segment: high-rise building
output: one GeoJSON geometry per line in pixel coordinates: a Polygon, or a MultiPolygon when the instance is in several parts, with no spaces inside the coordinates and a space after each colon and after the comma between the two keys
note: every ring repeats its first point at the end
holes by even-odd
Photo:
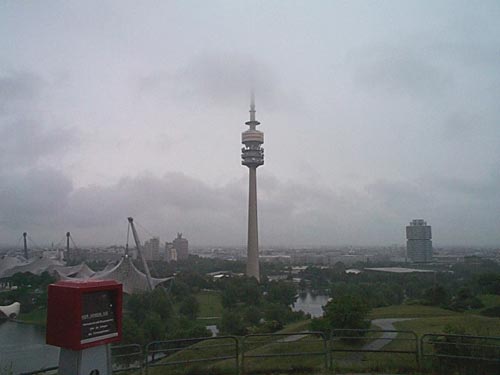
{"type": "Polygon", "coordinates": [[[256,175],[256,168],[264,164],[264,149],[261,147],[264,142],[264,136],[263,132],[256,130],[256,126],[260,124],[255,117],[255,102],[253,93],[252,93],[250,109],[250,121],[245,123],[250,128],[242,133],[242,143],[244,146],[242,149],[242,165],[248,167],[249,171],[249,191],[248,226],[247,261],[246,273],[248,277],[254,277],[260,281],[259,262],[258,227],[257,212],[257,198],[256,175]]]}
{"type": "Polygon", "coordinates": [[[177,237],[173,242],[173,248],[176,250],[177,260],[183,260],[188,259],[189,252],[188,247],[188,241],[187,239],[182,237],[182,233],[177,233],[177,237]]]}
{"type": "Polygon", "coordinates": [[[166,242],[165,245],[165,256],[164,260],[165,260],[168,262],[177,261],[177,251],[174,247],[172,242],[166,242]]]}
{"type": "Polygon", "coordinates": [[[431,226],[426,224],[428,223],[421,219],[416,219],[411,221],[409,225],[406,227],[407,247],[407,257],[410,261],[419,263],[422,262],[428,262],[432,261],[433,252],[432,247],[432,241],[431,226]]]}
{"type": "Polygon", "coordinates": [[[146,260],[155,260],[153,261],[159,260],[159,253],[160,241],[158,237],[154,237],[149,240],[145,242],[143,247],[144,249],[144,256],[146,260]]]}

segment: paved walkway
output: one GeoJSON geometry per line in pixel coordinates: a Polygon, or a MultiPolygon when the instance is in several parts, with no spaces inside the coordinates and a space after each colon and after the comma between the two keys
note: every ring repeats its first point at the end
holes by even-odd
{"type": "Polygon", "coordinates": [[[282,339],[278,340],[278,342],[292,342],[297,341],[307,336],[307,334],[297,334],[299,335],[295,335],[287,336],[282,339]]]}
{"type": "MultiPolygon", "coordinates": [[[[379,350],[390,343],[397,336],[397,332],[383,332],[382,336],[371,342],[363,346],[363,350],[379,350]]],[[[378,319],[372,320],[372,324],[378,326],[382,330],[395,330],[394,323],[402,321],[411,320],[411,318],[393,318],[391,319],[378,319]]]]}
{"type": "MultiPolygon", "coordinates": [[[[369,343],[364,345],[361,350],[379,350],[390,343],[394,339],[396,338],[397,334],[396,332],[383,332],[381,336],[369,343]]],[[[382,330],[395,330],[394,323],[400,321],[411,320],[411,318],[391,318],[389,319],[378,319],[372,320],[372,324],[378,327],[382,330]]],[[[364,357],[365,353],[361,352],[351,352],[349,358],[349,359],[340,360],[339,363],[350,364],[362,361],[364,357]]]]}
{"type": "MultiPolygon", "coordinates": [[[[379,350],[390,343],[390,342],[397,337],[397,332],[383,332],[381,336],[373,341],[363,346],[362,350],[379,350]]],[[[378,327],[382,330],[396,330],[393,324],[396,322],[410,320],[413,318],[390,318],[388,319],[378,319],[372,320],[372,324],[378,327]]],[[[307,334],[303,334],[293,335],[293,334],[282,339],[278,340],[278,342],[293,342],[301,339],[307,336],[307,334]]]]}

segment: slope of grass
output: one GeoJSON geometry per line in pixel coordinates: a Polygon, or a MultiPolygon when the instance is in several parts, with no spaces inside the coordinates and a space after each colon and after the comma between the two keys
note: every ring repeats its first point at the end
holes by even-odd
{"type": "MultiPolygon", "coordinates": [[[[309,336],[300,337],[290,342],[284,341],[282,337],[262,336],[246,338],[243,350],[246,354],[244,366],[247,374],[318,374],[323,372],[325,358],[321,355],[298,355],[299,352],[320,353],[323,349],[323,341],[309,336]],[[296,356],[286,356],[287,353],[296,353],[296,356]]],[[[411,320],[394,323],[396,329],[415,331],[420,337],[425,333],[442,333],[447,325],[463,327],[468,334],[491,336],[500,336],[500,319],[484,317],[471,312],[459,313],[433,307],[413,305],[403,305],[377,309],[372,313],[372,317],[381,318],[411,318],[411,320]]],[[[416,356],[412,354],[386,353],[353,353],[333,352],[333,370],[329,370],[325,373],[368,372],[418,374],[416,356]]],[[[150,370],[151,374],[231,374],[235,367],[235,359],[227,359],[210,362],[181,364],[170,367],[156,368],[150,370]]],[[[161,362],[173,362],[229,355],[234,352],[234,342],[227,346],[214,346],[214,341],[206,341],[195,344],[189,349],[174,354],[161,362]]],[[[406,350],[410,351],[415,349],[415,341],[396,340],[389,343],[384,349],[391,350],[406,350]]],[[[301,321],[289,325],[279,332],[291,334],[309,330],[309,321],[301,321]]],[[[357,343],[337,342],[337,348],[355,349],[375,338],[377,334],[373,337],[367,337],[357,343]]],[[[399,335],[399,339],[411,337],[399,335]]]]}
{"type": "Polygon", "coordinates": [[[491,318],[469,313],[463,313],[446,316],[439,316],[422,318],[394,323],[394,325],[397,329],[404,330],[411,330],[416,332],[419,336],[425,333],[444,333],[446,326],[461,328],[467,333],[472,335],[487,336],[500,336],[500,318],[491,318]]]}
{"type": "Polygon", "coordinates": [[[484,295],[480,295],[479,298],[484,305],[483,309],[484,308],[487,308],[496,306],[500,305],[500,295],[488,294],[482,294],[484,295]]]}
{"type": "Polygon", "coordinates": [[[222,314],[222,310],[223,310],[221,302],[221,296],[219,292],[215,291],[201,291],[195,295],[200,305],[200,310],[199,317],[203,318],[208,317],[220,317],[222,314]]]}
{"type": "MultiPolygon", "coordinates": [[[[218,360],[199,363],[193,362],[202,358],[210,358],[228,356],[234,355],[234,341],[229,339],[221,340],[207,340],[191,345],[188,349],[171,354],[169,358],[159,361],[158,364],[165,364],[180,361],[192,361],[192,363],[150,368],[149,374],[204,374],[229,374],[234,373],[235,363],[235,359],[218,360]]],[[[287,351],[293,350],[289,346],[294,345],[293,351],[310,351],[315,348],[309,343],[300,342],[276,344],[276,342],[282,340],[283,337],[257,336],[251,338],[251,345],[245,346],[250,352],[255,350],[260,354],[269,354],[276,353],[277,350],[284,350],[285,346],[287,351]]],[[[260,370],[271,366],[276,369],[283,368],[289,368],[290,364],[296,363],[296,371],[305,363],[290,361],[290,358],[280,357],[275,357],[266,361],[258,360],[260,370]]],[[[292,333],[302,331],[308,327],[310,321],[301,321],[289,325],[278,333],[292,333]]],[[[313,363],[306,366],[310,368],[316,367],[318,360],[321,365],[321,360],[316,357],[311,357],[313,363]]],[[[316,341],[313,345],[319,345],[316,341]]],[[[303,373],[311,373],[307,371],[303,373]]]]}
{"type": "Polygon", "coordinates": [[[39,325],[44,326],[46,325],[47,312],[46,308],[39,308],[27,313],[21,313],[18,318],[17,320],[24,323],[39,325]]]}
{"type": "Polygon", "coordinates": [[[460,313],[432,306],[416,305],[394,305],[391,306],[376,308],[372,310],[369,317],[372,319],[391,318],[416,318],[425,317],[448,316],[460,315],[460,313]]]}

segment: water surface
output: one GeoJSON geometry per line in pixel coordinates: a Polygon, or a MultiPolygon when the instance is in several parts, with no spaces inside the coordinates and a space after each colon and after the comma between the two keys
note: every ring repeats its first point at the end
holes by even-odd
{"type": "Polygon", "coordinates": [[[326,305],[329,299],[328,295],[315,295],[308,292],[305,295],[301,294],[295,303],[291,308],[295,311],[302,311],[309,314],[313,317],[318,317],[322,316],[323,312],[322,307],[326,305]]]}
{"type": "Polygon", "coordinates": [[[45,328],[37,326],[9,321],[0,321],[0,373],[7,372],[10,368],[15,375],[21,372],[27,372],[58,365],[59,348],[45,344],[45,328]]]}

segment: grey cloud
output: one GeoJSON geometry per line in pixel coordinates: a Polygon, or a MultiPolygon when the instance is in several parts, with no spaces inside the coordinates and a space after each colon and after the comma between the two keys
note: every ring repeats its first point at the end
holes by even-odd
{"type": "Polygon", "coordinates": [[[268,66],[256,60],[252,56],[227,53],[214,54],[206,53],[193,58],[189,63],[175,71],[163,71],[146,75],[139,79],[137,85],[139,92],[146,94],[152,93],[164,97],[167,92],[170,97],[180,103],[186,104],[200,99],[211,105],[231,105],[248,99],[249,93],[252,88],[257,92],[260,101],[264,101],[271,107],[279,100],[281,101],[288,96],[280,87],[278,74],[268,66]]]}
{"type": "Polygon", "coordinates": [[[4,121],[0,120],[0,138],[2,141],[0,144],[0,153],[2,156],[0,160],[0,167],[7,167],[12,168],[19,167],[32,166],[42,158],[63,154],[71,144],[73,144],[75,139],[72,130],[61,128],[55,129],[46,127],[42,124],[30,119],[25,118],[21,118],[13,121],[4,121]]]}
{"type": "Polygon", "coordinates": [[[403,181],[394,181],[380,180],[365,187],[371,198],[378,202],[386,209],[399,214],[404,213],[417,212],[428,209],[428,205],[431,201],[429,186],[421,181],[417,182],[403,181]]]}
{"type": "Polygon", "coordinates": [[[66,128],[52,124],[44,117],[43,105],[42,101],[43,95],[48,89],[43,79],[36,75],[28,73],[12,73],[0,77],[0,140],[0,170],[7,168],[11,170],[19,167],[28,168],[36,166],[39,161],[47,157],[59,156],[65,153],[70,145],[74,145],[76,141],[75,130],[70,128],[66,128]]]}
{"type": "Polygon", "coordinates": [[[31,169],[25,172],[7,173],[0,174],[0,213],[0,226],[22,231],[24,225],[50,226],[59,221],[62,212],[68,202],[68,198],[73,188],[72,183],[69,178],[59,171],[47,168],[45,169],[31,169]]]}
{"type": "Polygon", "coordinates": [[[43,81],[39,76],[29,73],[12,72],[14,73],[0,74],[0,115],[4,115],[11,114],[12,111],[27,111],[26,104],[29,108],[35,99],[37,99],[43,86],[43,81]]]}
{"type": "MultiPolygon", "coordinates": [[[[217,188],[211,187],[201,181],[179,173],[170,173],[160,178],[150,175],[123,178],[116,184],[109,186],[96,186],[74,189],[69,179],[58,171],[46,170],[31,170],[27,173],[16,175],[2,176],[3,183],[0,187],[0,226],[5,230],[13,230],[17,233],[37,223],[36,230],[45,235],[46,241],[69,229],[81,243],[104,244],[114,241],[123,241],[123,230],[126,226],[126,218],[131,215],[157,235],[173,235],[177,231],[194,234],[194,243],[240,243],[238,232],[245,220],[243,213],[245,208],[243,192],[236,185],[217,188]]],[[[141,232],[143,236],[150,233],[141,232]]]]}
{"type": "Polygon", "coordinates": [[[451,42],[440,42],[432,44],[430,47],[436,55],[445,58],[458,64],[462,64],[467,67],[472,68],[489,69],[498,70],[498,61],[500,57],[500,53],[496,44],[475,43],[471,42],[467,43],[462,42],[462,43],[451,42]]]}
{"type": "Polygon", "coordinates": [[[433,185],[433,189],[447,195],[454,195],[467,202],[481,201],[486,202],[490,205],[496,205],[500,206],[500,197],[498,193],[498,187],[500,184],[500,174],[496,173],[488,178],[481,180],[477,179],[469,180],[457,178],[452,178],[440,176],[432,176],[433,185]]]}
{"type": "Polygon", "coordinates": [[[486,244],[491,245],[499,242],[498,225],[500,205],[500,199],[497,193],[500,176],[496,175],[490,178],[471,180],[452,178],[441,176],[429,175],[418,180],[412,181],[381,181],[366,188],[371,194],[369,199],[380,202],[380,207],[375,211],[389,217],[394,224],[408,221],[414,218],[423,218],[429,221],[435,228],[434,237],[438,244],[486,244]]]}
{"type": "Polygon", "coordinates": [[[250,56],[239,55],[211,54],[206,54],[200,56],[183,70],[179,80],[188,82],[192,86],[188,89],[188,93],[193,92],[209,97],[218,102],[222,101],[226,101],[232,97],[237,96],[248,97],[248,93],[249,89],[253,88],[258,91],[263,100],[274,100],[276,93],[276,74],[270,70],[270,68],[259,62],[250,56]]]}
{"type": "MultiPolygon", "coordinates": [[[[157,234],[163,235],[168,230],[173,234],[176,230],[192,234],[192,242],[200,244],[241,245],[245,242],[247,198],[246,181],[235,181],[219,187],[212,187],[199,180],[177,173],[170,173],[160,178],[150,175],[123,179],[117,184],[107,187],[91,187],[77,190],[71,195],[70,202],[65,209],[68,222],[74,224],[81,232],[99,226],[117,232],[127,216],[131,215],[157,234]]],[[[368,216],[362,205],[366,202],[353,192],[338,193],[324,186],[307,185],[290,181],[281,181],[275,177],[266,174],[260,178],[259,203],[263,244],[280,244],[331,243],[346,242],[356,239],[355,229],[363,225],[355,221],[360,218],[363,224],[368,216]]]]}
{"type": "Polygon", "coordinates": [[[487,138],[488,142],[495,142],[500,149],[500,132],[498,129],[498,124],[500,120],[500,115],[497,113],[482,113],[474,112],[470,109],[460,109],[449,114],[444,121],[442,134],[443,138],[449,141],[469,142],[480,142],[482,139],[487,138]]]}
{"type": "MultiPolygon", "coordinates": [[[[3,207],[0,227],[18,232],[31,225],[51,239],[70,229],[80,244],[124,243],[127,217],[132,215],[140,225],[140,236],[144,239],[151,235],[159,235],[164,242],[181,230],[195,245],[244,245],[246,237],[247,200],[246,181],[236,181],[217,187],[208,185],[202,181],[179,173],[169,173],[161,177],[150,175],[123,178],[118,183],[108,186],[95,186],[74,189],[68,177],[54,170],[34,170],[28,174],[10,177],[8,184],[3,183],[0,192],[0,203],[3,207]]],[[[409,220],[419,217],[426,219],[434,226],[437,243],[469,243],[472,239],[479,243],[493,243],[499,239],[493,225],[500,202],[490,190],[488,199],[485,189],[491,189],[494,180],[484,182],[484,186],[470,186],[461,182],[432,179],[417,181],[382,180],[358,190],[333,188],[320,184],[281,180],[265,172],[259,180],[259,218],[262,247],[285,245],[293,246],[355,244],[360,245],[398,243],[404,242],[404,227],[409,220]],[[468,230],[481,233],[484,237],[470,237],[468,230]],[[459,225],[467,225],[467,230],[456,232],[459,225]],[[465,218],[462,213],[471,211],[465,218]],[[432,194],[428,192],[432,184],[432,194]]]]}
{"type": "Polygon", "coordinates": [[[133,178],[123,178],[117,184],[107,187],[95,186],[76,190],[72,195],[71,202],[68,207],[68,215],[73,223],[81,227],[86,227],[98,225],[111,225],[129,216],[150,217],[159,217],[168,222],[181,220],[187,223],[188,219],[202,218],[206,221],[206,225],[218,225],[210,218],[219,217],[223,214],[231,217],[231,212],[238,212],[234,194],[227,194],[227,188],[213,188],[203,182],[179,173],[170,173],[160,178],[150,175],[144,175],[133,178]]]}
{"type": "Polygon", "coordinates": [[[382,48],[377,52],[360,57],[363,59],[355,75],[355,80],[364,86],[373,89],[377,89],[385,91],[389,93],[398,94],[403,93],[412,97],[422,98],[430,95],[433,96],[444,93],[448,89],[452,87],[454,80],[452,74],[433,62],[433,59],[426,55],[425,51],[414,52],[409,48],[382,48]]]}
{"type": "Polygon", "coordinates": [[[443,134],[443,138],[450,140],[460,140],[464,137],[469,137],[474,135],[474,131],[481,127],[481,117],[470,113],[462,112],[454,112],[447,118],[444,125],[443,134]]]}

